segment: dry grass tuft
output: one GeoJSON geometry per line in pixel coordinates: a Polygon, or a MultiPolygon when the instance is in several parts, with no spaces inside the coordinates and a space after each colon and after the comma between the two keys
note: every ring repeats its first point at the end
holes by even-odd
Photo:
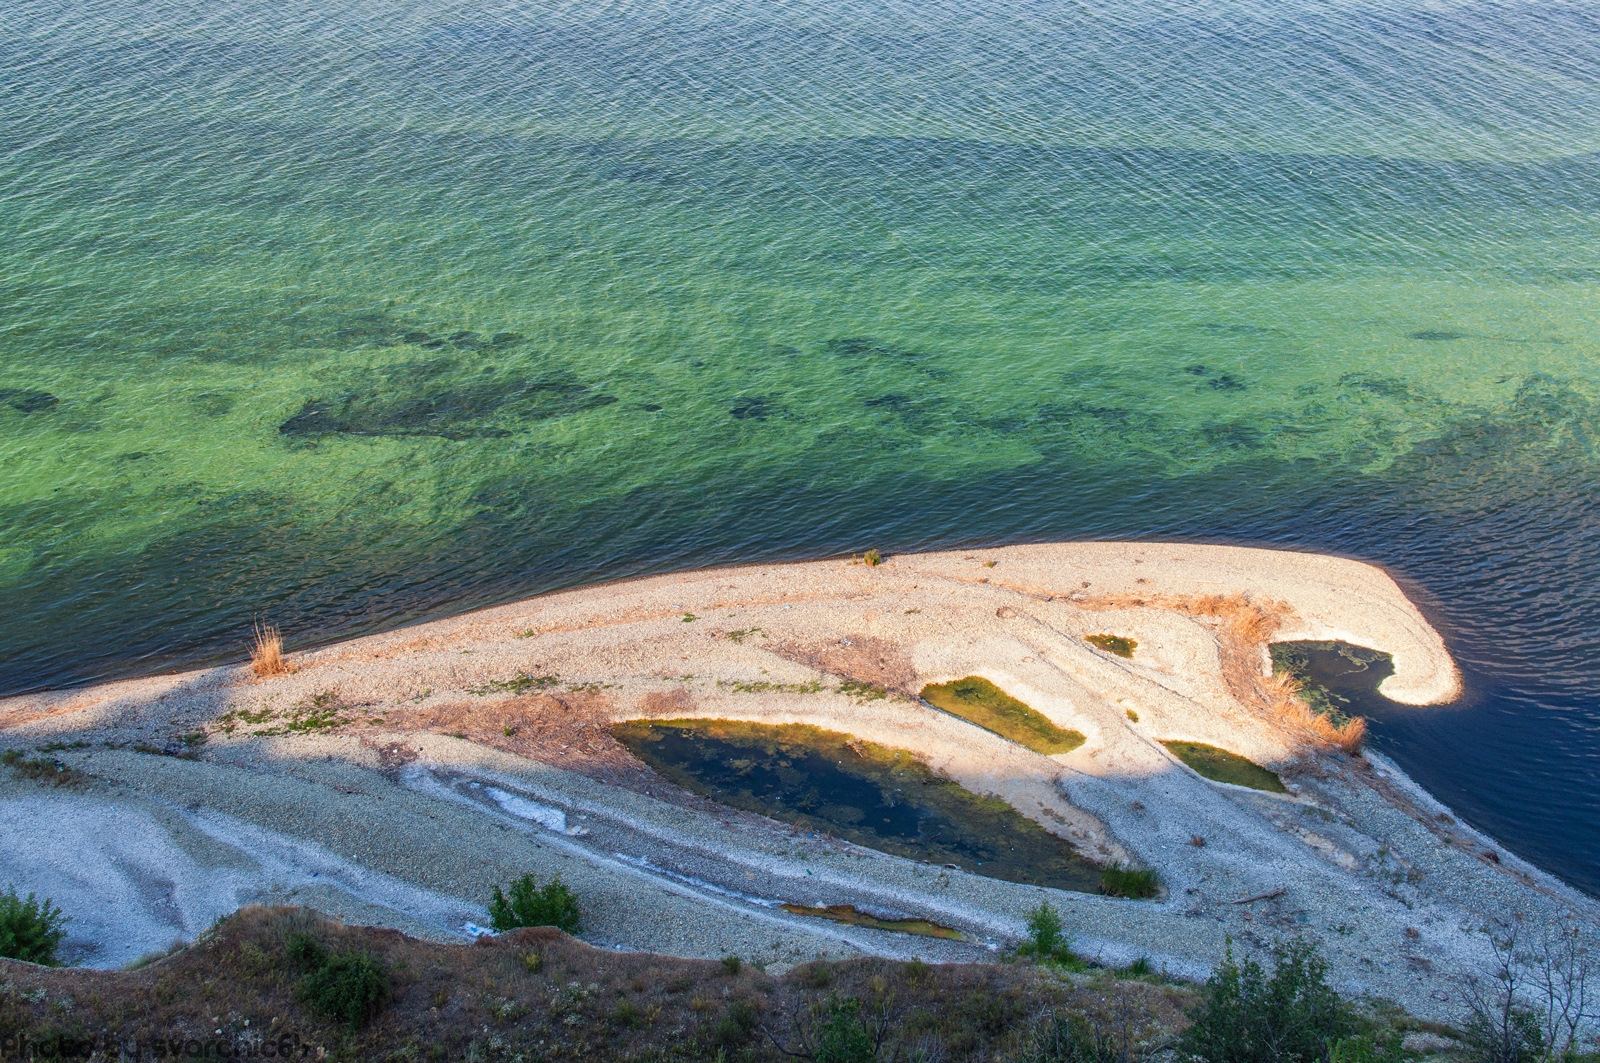
{"type": "Polygon", "coordinates": [[[1268,600],[1258,602],[1245,595],[1211,595],[1192,600],[1189,608],[1193,613],[1221,620],[1237,638],[1249,645],[1265,643],[1280,629],[1287,618],[1293,615],[1293,609],[1285,603],[1268,600]]]}
{"type": "Polygon", "coordinates": [[[1299,696],[1303,684],[1291,676],[1277,673],[1260,679],[1259,684],[1269,710],[1284,724],[1319,749],[1341,751],[1352,754],[1360,750],[1366,734],[1367,722],[1363,717],[1347,717],[1341,722],[1312,710],[1299,696]]]}
{"type": "Polygon", "coordinates": [[[289,674],[294,670],[283,653],[281,635],[275,625],[257,622],[254,626],[254,643],[251,649],[251,669],[259,677],[263,678],[276,675],[289,674]]]}

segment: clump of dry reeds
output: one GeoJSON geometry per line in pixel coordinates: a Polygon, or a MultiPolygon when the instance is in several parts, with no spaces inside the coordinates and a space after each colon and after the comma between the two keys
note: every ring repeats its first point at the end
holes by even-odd
{"type": "Polygon", "coordinates": [[[1246,595],[1205,595],[1191,601],[1188,606],[1193,613],[1218,619],[1226,624],[1235,637],[1250,645],[1265,643],[1279,630],[1285,619],[1293,614],[1292,608],[1285,603],[1272,601],[1257,601],[1246,595]]]}
{"type": "Polygon", "coordinates": [[[1312,710],[1300,696],[1302,684],[1290,675],[1275,673],[1261,679],[1260,683],[1268,707],[1281,722],[1308,739],[1311,743],[1324,750],[1340,750],[1352,754],[1358,752],[1364,740],[1368,722],[1362,717],[1345,717],[1342,721],[1312,710]]]}
{"type": "Polygon", "coordinates": [[[293,669],[283,653],[281,634],[275,625],[258,622],[254,626],[254,642],[250,652],[252,670],[259,678],[291,673],[293,669]]]}

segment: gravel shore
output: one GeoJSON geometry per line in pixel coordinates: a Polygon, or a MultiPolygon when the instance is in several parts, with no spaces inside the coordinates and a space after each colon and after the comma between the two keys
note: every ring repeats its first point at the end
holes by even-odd
{"type": "Polygon", "coordinates": [[[1028,911],[1044,899],[1059,908],[1081,951],[1113,963],[1144,956],[1178,974],[1202,978],[1225,948],[1260,949],[1289,934],[1319,939],[1340,985],[1394,999],[1417,1015],[1449,1021],[1461,1013],[1458,978],[1491,962],[1483,926],[1518,912],[1533,925],[1600,927],[1600,907],[1464,826],[1381,757],[1329,752],[1277,716],[1259,682],[1268,670],[1264,639],[1336,638],[1393,654],[1388,696],[1415,704],[1449,702],[1460,680],[1438,636],[1386,574],[1358,562],[1296,553],[1166,544],[1059,544],[889,558],[878,567],[842,561],[701,571],[566,592],[293,655],[294,673],[260,679],[242,665],[0,701],[0,746],[54,759],[82,776],[59,788],[17,777],[0,784],[0,826],[13,842],[0,857],[0,883],[50,896],[73,916],[70,958],[112,967],[195,934],[243,902],[305,903],[343,919],[438,939],[464,938],[486,923],[489,890],[525,872],[562,875],[586,902],[585,939],[612,947],[693,956],[739,955],[775,966],[861,952],[938,961],[990,957],[1021,934],[1028,911]],[[1146,902],[1051,890],[893,857],[714,804],[661,780],[608,735],[613,721],[677,716],[812,724],[911,752],[971,790],[999,796],[1097,861],[1121,860],[1156,869],[1164,890],[1146,902]],[[1044,757],[919,701],[923,684],[979,674],[1087,741],[1073,752],[1044,757]],[[1282,773],[1286,795],[1206,781],[1165,750],[1170,739],[1217,744],[1282,773]],[[933,920],[963,933],[957,942],[847,926],[782,911],[778,904],[836,905],[933,920]],[[1099,632],[1137,640],[1128,660],[1084,641],[1099,632]],[[862,700],[841,681],[876,686],[888,696],[862,700]]]}

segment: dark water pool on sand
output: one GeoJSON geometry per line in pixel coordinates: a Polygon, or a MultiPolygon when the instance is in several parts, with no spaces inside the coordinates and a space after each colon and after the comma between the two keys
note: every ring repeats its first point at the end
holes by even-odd
{"type": "Polygon", "coordinates": [[[1079,855],[1070,844],[1017,813],[1003,801],[971,794],[909,755],[834,732],[803,725],[764,725],[711,720],[661,722],[631,721],[616,725],[612,732],[633,753],[674,782],[719,801],[889,853],[935,864],[953,864],[990,878],[1095,893],[1100,881],[1099,869],[1079,855]]]}

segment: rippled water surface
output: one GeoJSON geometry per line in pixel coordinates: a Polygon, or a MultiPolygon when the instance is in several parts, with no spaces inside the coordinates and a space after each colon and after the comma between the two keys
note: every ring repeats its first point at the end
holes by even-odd
{"type": "Polygon", "coordinates": [[[1600,24],[1584,7],[1556,4],[1102,3],[692,4],[102,2],[8,5],[0,62],[0,690],[57,685],[236,655],[252,616],[275,619],[301,644],[590,580],[728,561],[1090,536],[1206,539],[1339,551],[1388,565],[1438,617],[1472,684],[1461,707],[1383,712],[1376,742],[1470,820],[1574,883],[1600,891],[1600,525],[1594,519],[1600,382],[1600,24]]]}

